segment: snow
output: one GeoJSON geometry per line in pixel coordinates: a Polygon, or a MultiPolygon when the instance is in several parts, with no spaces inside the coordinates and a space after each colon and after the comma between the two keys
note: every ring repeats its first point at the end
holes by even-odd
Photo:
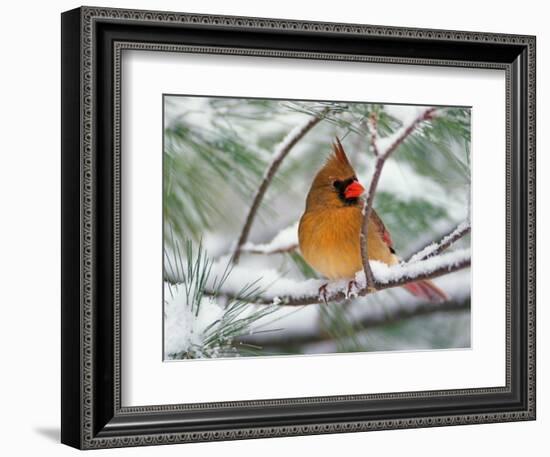
{"type": "MultiPolygon", "coordinates": [[[[277,269],[273,268],[258,269],[239,264],[232,268],[231,273],[222,288],[222,292],[231,295],[237,294],[247,284],[255,283],[262,289],[266,291],[261,295],[271,301],[276,300],[281,300],[281,297],[291,296],[296,297],[303,297],[310,296],[317,293],[319,288],[326,283],[326,281],[313,279],[302,280],[283,277],[277,269]]],[[[226,267],[227,259],[222,259],[213,264],[212,277],[220,275],[226,267]]]]}
{"type": "MultiPolygon", "coordinates": [[[[381,290],[375,294],[368,295],[355,300],[349,312],[353,319],[361,320],[368,317],[379,318],[397,313],[403,309],[413,310],[420,305],[424,304],[426,300],[421,297],[414,296],[402,287],[381,290]]],[[[471,271],[467,269],[463,269],[431,280],[446,293],[449,298],[449,302],[462,303],[470,299],[471,279],[471,271]]],[[[445,309],[445,304],[441,303],[441,308],[445,309]]]]}
{"type": "Polygon", "coordinates": [[[165,356],[182,352],[192,352],[199,351],[203,344],[205,333],[209,325],[221,318],[224,312],[223,307],[208,297],[204,297],[201,302],[197,313],[192,304],[187,302],[187,295],[183,285],[171,285],[165,284],[165,304],[164,311],[165,315],[164,344],[165,356]]]}
{"type": "Polygon", "coordinates": [[[297,123],[285,136],[274,149],[271,158],[271,163],[266,169],[262,178],[262,182],[266,180],[272,172],[272,167],[280,165],[281,155],[289,152],[288,149],[296,139],[299,136],[303,133],[304,129],[307,129],[312,120],[312,116],[307,116],[301,123],[297,123]]]}
{"type": "Polygon", "coordinates": [[[465,230],[470,226],[470,221],[462,221],[451,233],[444,237],[441,241],[432,243],[430,244],[410,258],[409,262],[415,262],[428,257],[432,256],[437,250],[441,246],[445,244],[461,233],[465,230]]]}
{"type": "MultiPolygon", "coordinates": [[[[286,277],[275,267],[270,267],[253,262],[249,264],[241,263],[232,266],[230,272],[219,293],[234,296],[238,294],[248,285],[253,284],[263,291],[261,295],[268,301],[280,303],[283,297],[290,296],[300,298],[316,295],[320,287],[327,284],[327,280],[309,279],[305,280],[286,277]]],[[[166,253],[165,258],[165,279],[172,283],[182,283],[181,267],[177,267],[178,263],[174,259],[173,254],[166,253]]],[[[217,278],[222,277],[230,261],[229,255],[220,258],[213,263],[207,286],[211,288],[217,278]]],[[[348,281],[341,280],[328,283],[327,293],[339,291],[347,287],[348,281]]]]}
{"type": "Polygon", "coordinates": [[[275,160],[288,148],[290,144],[294,142],[297,136],[301,135],[303,130],[306,129],[312,120],[312,117],[308,116],[301,122],[297,124],[290,130],[276,147],[273,152],[273,156],[275,160]]]}
{"type": "MultiPolygon", "coordinates": [[[[327,282],[327,280],[311,279],[304,280],[285,277],[275,268],[269,268],[261,269],[239,264],[233,267],[230,274],[221,289],[221,293],[234,296],[238,294],[247,285],[253,283],[263,290],[261,295],[265,300],[275,303],[280,303],[283,297],[292,297],[297,299],[318,295],[320,287],[327,285],[326,291],[328,295],[342,291],[347,291],[349,280],[345,279],[327,282]]],[[[375,261],[370,262],[375,280],[383,285],[405,278],[413,278],[419,275],[428,274],[445,267],[451,267],[470,258],[470,249],[462,249],[446,253],[420,261],[389,266],[383,263],[375,261]]],[[[213,264],[209,286],[212,286],[214,278],[222,276],[227,267],[229,257],[224,257],[213,264]]],[[[364,271],[358,271],[355,279],[361,289],[365,284],[364,271]]],[[[181,282],[182,278],[168,268],[166,272],[172,281],[181,282]]]]}
{"type": "MultiPolygon", "coordinates": [[[[292,336],[317,335],[321,331],[319,317],[319,307],[313,306],[306,306],[298,308],[282,307],[275,321],[261,320],[255,323],[253,328],[263,332],[254,335],[253,340],[248,339],[260,345],[267,342],[276,343],[284,343],[285,339],[292,336]],[[270,330],[284,327],[284,332],[274,332],[270,330]]],[[[425,303],[425,300],[411,294],[403,288],[393,288],[380,291],[375,294],[359,297],[352,302],[346,313],[351,321],[359,321],[370,318],[375,319],[393,315],[403,309],[413,310],[425,303]]],[[[448,295],[450,301],[456,303],[463,303],[470,299],[471,271],[464,269],[431,280],[448,295]]],[[[444,310],[445,304],[440,304],[444,310]]]]}
{"type": "MultiPolygon", "coordinates": [[[[414,278],[424,274],[428,275],[442,268],[451,268],[461,263],[470,259],[471,255],[470,248],[466,249],[461,249],[443,254],[424,260],[411,263],[402,263],[397,265],[389,266],[381,262],[375,261],[370,262],[371,267],[376,283],[386,284],[406,278],[414,278]]],[[[360,286],[365,284],[365,279],[364,272],[362,270],[356,274],[355,280],[360,286]]]]}
{"type": "Polygon", "coordinates": [[[291,250],[298,245],[298,221],[290,226],[280,231],[270,242],[263,244],[254,244],[249,242],[244,244],[241,250],[263,254],[267,254],[275,252],[287,251],[291,250]]]}

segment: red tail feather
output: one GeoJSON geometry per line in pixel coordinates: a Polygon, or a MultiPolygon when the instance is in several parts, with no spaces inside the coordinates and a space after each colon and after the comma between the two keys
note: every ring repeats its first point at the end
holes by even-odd
{"type": "Polygon", "coordinates": [[[403,287],[407,289],[411,293],[417,297],[424,298],[432,302],[440,302],[448,300],[448,296],[438,287],[432,282],[427,280],[424,280],[406,284],[403,287]]]}

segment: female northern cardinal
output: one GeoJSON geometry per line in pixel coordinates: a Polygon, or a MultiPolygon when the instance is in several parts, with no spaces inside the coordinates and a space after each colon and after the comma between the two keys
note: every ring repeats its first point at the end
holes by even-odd
{"type": "MultiPolygon", "coordinates": [[[[299,226],[299,242],[301,253],[309,265],[329,279],[350,279],[350,289],[354,281],[355,274],[363,268],[362,264],[360,244],[360,235],[363,217],[360,198],[365,188],[360,184],[339,140],[336,139],[331,156],[315,177],[307,197],[305,211],[301,218],[299,226]]],[[[377,214],[373,209],[369,219],[367,244],[369,259],[383,262],[389,265],[398,264],[399,260],[394,251],[390,234],[377,214]]],[[[446,294],[429,280],[421,280],[403,286],[414,295],[433,301],[447,300],[446,294]]],[[[319,290],[324,292],[324,287],[319,290]]]]}

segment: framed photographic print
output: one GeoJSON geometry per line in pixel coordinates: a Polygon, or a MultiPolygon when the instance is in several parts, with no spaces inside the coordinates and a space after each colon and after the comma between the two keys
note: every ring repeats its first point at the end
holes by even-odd
{"type": "Polygon", "coordinates": [[[527,36],[83,7],[62,14],[62,443],[83,449],[451,425],[535,419],[535,37],[527,36]]]}

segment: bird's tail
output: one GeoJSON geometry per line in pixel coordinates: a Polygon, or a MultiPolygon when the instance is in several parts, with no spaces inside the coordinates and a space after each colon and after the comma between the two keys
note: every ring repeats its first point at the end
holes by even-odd
{"type": "Polygon", "coordinates": [[[447,301],[448,297],[445,292],[435,285],[432,281],[426,280],[422,280],[416,282],[408,283],[403,286],[411,293],[416,296],[422,298],[429,300],[431,302],[440,302],[447,301]]]}

